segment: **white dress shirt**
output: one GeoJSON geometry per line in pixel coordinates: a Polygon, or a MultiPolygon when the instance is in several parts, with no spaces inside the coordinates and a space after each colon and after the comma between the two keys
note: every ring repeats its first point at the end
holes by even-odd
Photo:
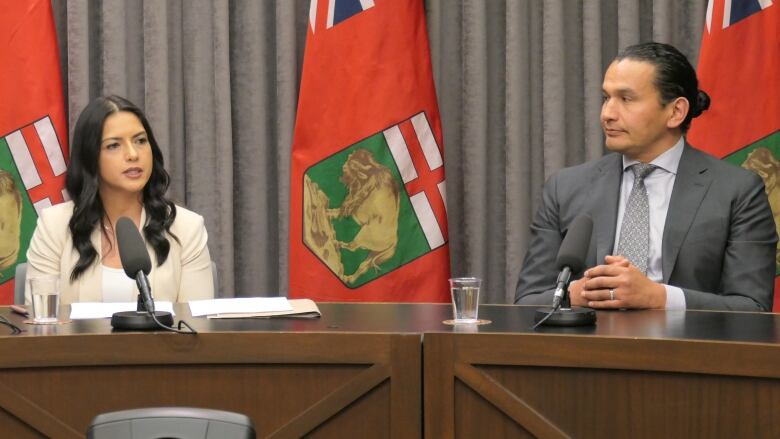
{"type": "MultiPolygon", "coordinates": [[[[647,277],[654,282],[661,282],[663,278],[662,265],[662,242],[666,218],[678,167],[684,146],[684,140],[681,136],[674,146],[649,163],[658,167],[644,179],[649,205],[649,255],[647,273],[647,277]]],[[[633,164],[640,163],[635,160],[630,160],[623,156],[623,172],[616,230],[614,254],[616,254],[625,210],[634,182],[634,175],[630,168],[633,164]]],[[[680,288],[664,284],[667,296],[666,309],[687,309],[684,294],[680,288]]]]}
{"type": "Polygon", "coordinates": [[[115,268],[101,265],[102,271],[102,290],[103,302],[132,302],[136,301],[137,297],[134,280],[128,277],[122,268],[115,268]]]}

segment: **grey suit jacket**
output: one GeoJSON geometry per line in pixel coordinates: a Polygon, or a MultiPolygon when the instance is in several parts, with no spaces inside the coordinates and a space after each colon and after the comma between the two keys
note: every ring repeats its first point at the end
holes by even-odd
{"type": "MultiPolygon", "coordinates": [[[[663,283],[682,288],[688,309],[722,309],[756,311],[771,311],[775,271],[775,251],[777,239],[773,217],[761,178],[753,173],[703,153],[686,144],[680,162],[669,206],[663,235],[662,254],[663,283]]],[[[582,214],[590,215],[595,223],[585,266],[590,267],[604,263],[604,258],[613,252],[622,170],[621,154],[611,153],[598,160],[561,170],[545,183],[542,202],[531,226],[531,239],[517,286],[515,303],[549,305],[552,301],[552,289],[557,276],[555,261],[562,239],[573,219],[582,214]]]]}

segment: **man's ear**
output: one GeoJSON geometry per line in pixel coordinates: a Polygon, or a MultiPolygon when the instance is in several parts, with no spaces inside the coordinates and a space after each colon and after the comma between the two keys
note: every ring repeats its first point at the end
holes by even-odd
{"type": "Polygon", "coordinates": [[[671,113],[669,118],[667,121],[667,128],[678,128],[684,121],[687,115],[690,110],[690,106],[689,102],[686,98],[682,97],[678,97],[668,105],[672,106],[671,107],[671,113]]]}

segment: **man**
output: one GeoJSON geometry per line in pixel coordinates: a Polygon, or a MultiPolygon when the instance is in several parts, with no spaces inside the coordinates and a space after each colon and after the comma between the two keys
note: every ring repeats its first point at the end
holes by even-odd
{"type": "Polygon", "coordinates": [[[4,170],[0,170],[0,271],[4,270],[16,263],[20,247],[21,205],[21,195],[10,173],[4,170]]]}
{"type": "Polygon", "coordinates": [[[571,304],[601,309],[640,308],[681,309],[720,309],[763,311],[771,310],[777,236],[761,177],[708,155],[686,144],[683,137],[693,118],[709,107],[709,97],[699,89],[694,69],[680,51],[666,44],[648,43],[625,48],[609,67],[604,77],[601,121],[610,153],[598,160],[562,170],[545,183],[542,204],[531,226],[532,236],[516,291],[515,303],[550,305],[557,273],[555,260],[562,240],[571,222],[580,215],[589,215],[595,222],[583,276],[569,286],[571,304]]]}

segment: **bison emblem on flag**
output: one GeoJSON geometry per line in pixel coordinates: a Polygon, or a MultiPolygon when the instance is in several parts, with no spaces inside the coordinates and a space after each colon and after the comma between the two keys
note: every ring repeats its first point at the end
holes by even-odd
{"type": "MultiPolygon", "coordinates": [[[[763,180],[770,205],[775,221],[777,234],[780,236],[780,163],[778,157],[780,150],[780,130],[771,135],[735,152],[723,159],[752,171],[759,175],[763,180]]],[[[780,242],[778,242],[776,250],[776,274],[780,276],[780,242]]]]}
{"type": "Polygon", "coordinates": [[[347,147],[308,168],[304,175],[303,218],[303,236],[305,245],[347,287],[356,288],[404,265],[446,243],[446,220],[443,166],[440,150],[433,137],[425,114],[421,112],[413,117],[347,147]]]}

